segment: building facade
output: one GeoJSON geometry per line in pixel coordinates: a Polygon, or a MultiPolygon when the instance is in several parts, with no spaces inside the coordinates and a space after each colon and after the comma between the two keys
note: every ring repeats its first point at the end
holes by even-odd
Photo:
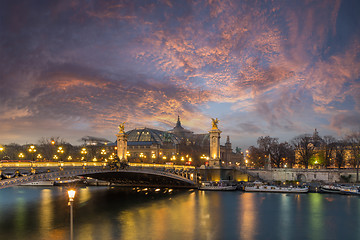
{"type": "MultiPolygon", "coordinates": [[[[126,132],[127,140],[127,159],[132,162],[155,163],[181,164],[200,165],[209,164],[210,150],[210,133],[200,134],[196,134],[191,131],[184,128],[181,124],[180,118],[179,116],[173,129],[165,131],[149,128],[137,128],[126,132]]],[[[224,146],[220,146],[218,160],[226,165],[234,165],[241,162],[241,154],[233,153],[229,137],[227,137],[227,140],[224,146]]]]}

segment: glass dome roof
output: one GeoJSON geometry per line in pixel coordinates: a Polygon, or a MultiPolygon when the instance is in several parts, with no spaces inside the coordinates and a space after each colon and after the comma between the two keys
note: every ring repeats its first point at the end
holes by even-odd
{"type": "Polygon", "coordinates": [[[154,129],[146,128],[141,128],[139,129],[134,129],[125,133],[128,135],[127,140],[129,142],[149,142],[156,143],[162,145],[167,142],[169,142],[175,144],[179,144],[180,142],[179,138],[173,134],[167,132],[154,129]]]}

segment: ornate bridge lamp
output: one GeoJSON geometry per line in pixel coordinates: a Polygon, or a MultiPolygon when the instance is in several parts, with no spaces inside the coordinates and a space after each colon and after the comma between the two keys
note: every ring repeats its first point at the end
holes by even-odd
{"type": "Polygon", "coordinates": [[[64,152],[64,151],[63,147],[59,146],[57,152],[58,153],[60,157],[60,161],[62,161],[62,155],[64,152]]]}
{"type": "Polygon", "coordinates": [[[24,155],[21,151],[18,156],[21,161],[22,158],[23,160],[25,156],[24,155]]]}
{"type": "Polygon", "coordinates": [[[70,207],[70,240],[73,240],[73,204],[76,191],[74,190],[69,190],[68,193],[69,200],[68,204],[70,207]]]}
{"type": "Polygon", "coordinates": [[[82,158],[81,159],[83,163],[83,169],[87,168],[86,167],[86,161],[85,157],[87,153],[87,149],[86,148],[82,148],[80,154],[81,152],[82,158]]]}
{"type": "Polygon", "coordinates": [[[106,155],[107,153],[105,149],[102,149],[100,153],[102,157],[101,156],[102,160],[102,164],[105,169],[106,163],[107,162],[106,155]]]}
{"type": "Polygon", "coordinates": [[[33,164],[35,160],[34,156],[37,150],[36,149],[34,145],[31,145],[28,150],[32,157],[31,162],[31,170],[33,173],[33,164]]]}

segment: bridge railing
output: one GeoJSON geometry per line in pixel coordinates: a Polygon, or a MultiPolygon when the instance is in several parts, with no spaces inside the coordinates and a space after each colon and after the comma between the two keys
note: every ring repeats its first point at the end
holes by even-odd
{"type": "MultiPolygon", "coordinates": [[[[89,162],[85,161],[81,162],[72,161],[70,162],[66,161],[50,162],[36,162],[38,161],[30,162],[24,162],[18,161],[20,162],[0,162],[0,168],[34,168],[38,167],[42,168],[51,167],[101,167],[108,166],[110,162],[99,161],[89,162]]],[[[180,165],[158,164],[144,163],[129,163],[130,167],[152,168],[178,169],[192,170],[196,169],[194,166],[180,165]]]]}

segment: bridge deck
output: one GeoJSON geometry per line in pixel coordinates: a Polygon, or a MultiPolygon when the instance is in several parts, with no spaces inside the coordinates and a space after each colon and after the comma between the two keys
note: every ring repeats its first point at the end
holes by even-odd
{"type": "Polygon", "coordinates": [[[34,163],[22,162],[9,162],[0,164],[2,175],[9,176],[7,174],[13,175],[13,178],[0,180],[0,189],[2,188],[9,187],[42,180],[61,178],[65,177],[84,176],[107,181],[118,185],[141,186],[174,187],[183,187],[192,188],[196,187],[196,171],[195,167],[189,166],[170,165],[158,164],[148,164],[130,163],[130,167],[125,170],[112,170],[103,163],[93,162],[89,163],[79,162],[38,162],[34,163]],[[43,172],[45,168],[47,172],[43,172]]]}

